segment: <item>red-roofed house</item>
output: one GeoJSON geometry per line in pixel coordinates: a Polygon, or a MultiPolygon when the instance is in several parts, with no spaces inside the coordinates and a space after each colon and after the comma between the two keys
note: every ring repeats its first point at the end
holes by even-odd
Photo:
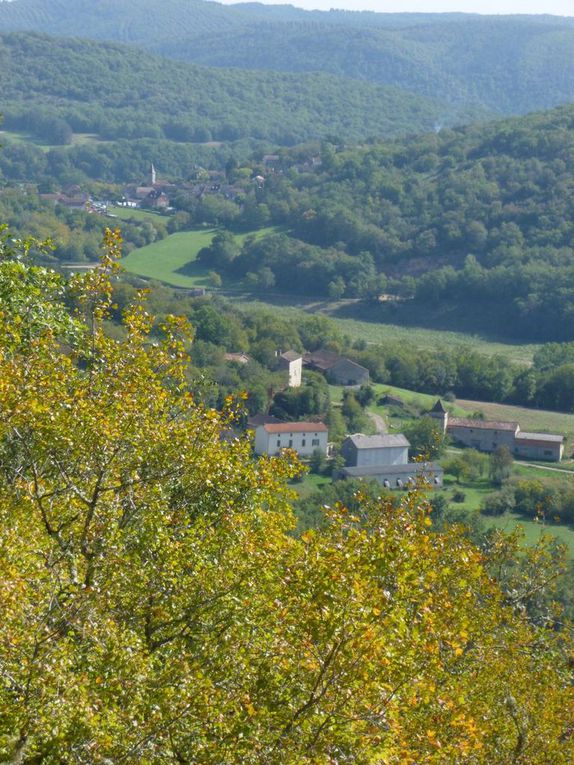
{"type": "Polygon", "coordinates": [[[564,436],[557,434],[536,433],[522,432],[518,422],[492,421],[451,417],[439,399],[430,412],[429,416],[439,422],[444,432],[451,436],[456,443],[485,452],[494,452],[499,446],[504,446],[519,459],[528,459],[559,462],[562,458],[564,446],[564,436]]]}
{"type": "Polygon", "coordinates": [[[323,422],[288,422],[286,423],[268,423],[258,426],[255,431],[255,453],[260,455],[264,454],[272,456],[287,448],[292,449],[300,456],[310,456],[317,448],[325,454],[327,450],[328,428],[323,422]]]}

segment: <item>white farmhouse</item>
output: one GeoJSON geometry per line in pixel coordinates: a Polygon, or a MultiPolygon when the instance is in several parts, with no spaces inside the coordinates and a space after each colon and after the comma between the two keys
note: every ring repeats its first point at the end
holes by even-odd
{"type": "Polygon", "coordinates": [[[283,449],[293,449],[300,456],[311,456],[316,449],[326,454],[327,449],[328,427],[322,422],[292,422],[290,423],[270,423],[259,425],[255,431],[255,453],[259,455],[265,454],[271,456],[278,454],[283,449]]]}

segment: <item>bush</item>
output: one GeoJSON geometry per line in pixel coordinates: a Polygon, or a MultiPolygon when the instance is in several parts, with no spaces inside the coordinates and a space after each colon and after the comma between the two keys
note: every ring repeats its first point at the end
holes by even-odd
{"type": "Polygon", "coordinates": [[[482,502],[480,510],[483,515],[500,516],[507,512],[512,512],[515,508],[515,496],[513,487],[505,487],[503,490],[487,495],[482,502]]]}

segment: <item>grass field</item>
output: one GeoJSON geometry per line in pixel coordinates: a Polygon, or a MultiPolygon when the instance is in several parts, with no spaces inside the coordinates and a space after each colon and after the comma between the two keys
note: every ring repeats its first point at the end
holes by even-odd
{"type": "Polygon", "coordinates": [[[489,341],[478,336],[452,331],[407,327],[394,324],[373,322],[350,318],[343,318],[335,314],[336,305],[325,301],[303,301],[295,299],[292,305],[287,305],[285,299],[264,301],[240,296],[236,302],[246,310],[253,308],[272,308],[275,315],[291,319],[296,319],[306,313],[321,313],[326,315],[337,324],[343,334],[347,335],[352,341],[360,339],[372,344],[388,342],[404,343],[422,349],[448,349],[463,345],[487,356],[501,355],[516,363],[531,364],[533,355],[540,346],[536,344],[518,344],[489,341]]]}
{"type": "MultiPolygon", "coordinates": [[[[438,396],[435,394],[430,394],[420,393],[385,384],[373,384],[377,397],[385,394],[389,394],[399,398],[408,404],[412,404],[423,410],[430,410],[437,400],[438,396]]],[[[453,404],[444,402],[450,413],[456,416],[467,416],[474,410],[464,408],[459,401],[453,404]]],[[[370,408],[380,414],[384,414],[387,407],[373,404],[370,408]]]]}
{"type": "Polygon", "coordinates": [[[322,489],[326,486],[331,484],[331,478],[310,473],[307,473],[304,477],[302,481],[291,481],[289,484],[290,488],[296,492],[299,498],[304,498],[316,491],[322,489]]]}
{"type": "MultiPolygon", "coordinates": [[[[5,138],[12,142],[18,143],[31,144],[45,151],[47,151],[59,145],[45,143],[40,139],[30,134],[22,132],[17,132],[5,130],[0,130],[0,142],[5,138]]],[[[80,133],[73,133],[70,145],[83,145],[93,143],[112,143],[109,141],[101,141],[96,134],[80,133]]]]}
{"type": "MultiPolygon", "coordinates": [[[[209,270],[194,261],[202,247],[208,247],[218,229],[212,228],[202,228],[195,230],[175,233],[150,245],[135,250],[122,260],[122,264],[127,271],[141,276],[161,281],[173,286],[190,288],[209,285],[207,274],[209,270]],[[179,271],[185,267],[185,274],[179,271]]],[[[236,239],[240,245],[247,236],[255,234],[260,237],[270,233],[275,229],[268,228],[236,235],[236,239]]],[[[230,285],[223,284],[227,290],[230,285]]]]}
{"type": "Polygon", "coordinates": [[[510,513],[499,517],[486,519],[489,527],[495,527],[507,532],[511,532],[518,526],[523,530],[525,543],[529,545],[533,545],[537,543],[543,535],[547,535],[552,536],[567,547],[569,554],[569,558],[574,559],[574,530],[567,526],[556,524],[543,524],[523,519],[520,515],[510,513]]]}
{"type": "Polygon", "coordinates": [[[136,208],[110,207],[108,212],[113,216],[121,220],[130,220],[138,221],[154,220],[156,221],[160,218],[164,218],[158,212],[148,211],[136,208]]]}
{"type": "Polygon", "coordinates": [[[199,250],[209,245],[215,233],[215,229],[202,229],[194,231],[179,232],[171,235],[150,245],[132,251],[121,263],[126,270],[137,275],[162,281],[173,286],[186,287],[208,286],[207,270],[194,262],[199,250]],[[188,264],[186,275],[178,272],[180,268],[188,264]]]}

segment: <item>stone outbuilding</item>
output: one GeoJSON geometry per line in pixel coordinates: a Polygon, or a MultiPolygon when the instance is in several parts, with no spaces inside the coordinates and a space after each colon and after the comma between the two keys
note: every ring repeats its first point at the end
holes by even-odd
{"type": "Polygon", "coordinates": [[[310,368],[324,373],[327,380],[330,384],[346,386],[359,386],[369,384],[369,373],[367,369],[361,365],[347,358],[331,352],[325,351],[317,351],[305,354],[303,363],[310,368]]]}
{"type": "Polygon", "coordinates": [[[522,432],[518,422],[495,421],[467,418],[451,417],[439,399],[428,414],[456,443],[485,452],[490,453],[502,446],[506,447],[516,458],[559,462],[562,458],[564,446],[564,436],[557,434],[522,432]]]}

